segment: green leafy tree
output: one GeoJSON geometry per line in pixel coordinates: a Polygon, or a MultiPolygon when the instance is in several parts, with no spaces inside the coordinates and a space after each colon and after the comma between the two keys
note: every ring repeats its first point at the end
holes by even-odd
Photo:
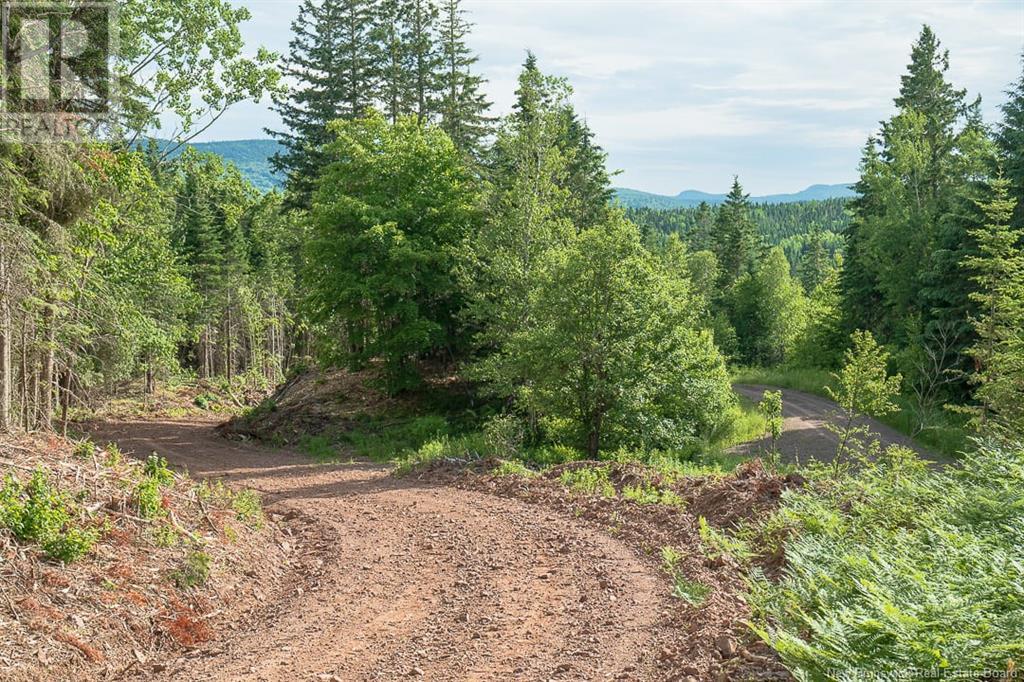
{"type": "Polygon", "coordinates": [[[338,339],[325,347],[332,359],[360,365],[379,357],[384,365],[389,390],[397,391],[419,382],[414,361],[431,353],[453,353],[459,343],[458,316],[464,301],[453,274],[457,246],[468,236],[477,218],[477,195],[472,177],[463,164],[461,155],[444,132],[437,127],[422,127],[414,117],[404,117],[392,125],[380,114],[374,113],[364,119],[332,123],[337,139],[329,150],[339,158],[325,170],[314,206],[312,235],[307,254],[308,262],[304,279],[311,319],[323,329],[326,339],[338,339]]]}
{"type": "Polygon", "coordinates": [[[765,391],[758,405],[758,410],[765,419],[766,436],[770,439],[769,461],[774,465],[778,462],[779,457],[777,445],[779,439],[783,433],[784,422],[783,413],[783,400],[781,391],[765,391]]]}
{"type": "MultiPolygon", "coordinates": [[[[174,129],[162,135],[183,144],[208,129],[233,105],[244,100],[259,101],[265,94],[279,92],[280,73],[275,66],[277,55],[261,47],[251,57],[246,55],[239,25],[252,17],[248,8],[238,8],[223,0],[126,0],[118,5],[119,30],[115,73],[118,79],[118,114],[130,147],[160,123],[161,114],[172,113],[176,121],[174,129]]],[[[165,157],[180,146],[173,145],[164,152],[165,157]]]]}
{"type": "Polygon", "coordinates": [[[577,443],[593,458],[603,449],[620,445],[646,447],[677,447],[711,433],[732,400],[724,364],[709,335],[695,330],[686,300],[680,298],[675,273],[667,273],[660,262],[643,248],[637,228],[616,215],[608,224],[583,231],[569,246],[548,251],[546,265],[531,296],[534,323],[513,334],[501,351],[519,357],[526,379],[515,395],[518,405],[549,419],[570,421],[577,443]]]}
{"type": "Polygon", "coordinates": [[[754,271],[743,274],[735,284],[729,296],[729,315],[738,339],[740,358],[747,363],[765,365],[777,365],[788,359],[805,324],[806,303],[800,283],[791,276],[789,263],[781,249],[775,248],[770,251],[764,260],[756,264],[754,271]]]}

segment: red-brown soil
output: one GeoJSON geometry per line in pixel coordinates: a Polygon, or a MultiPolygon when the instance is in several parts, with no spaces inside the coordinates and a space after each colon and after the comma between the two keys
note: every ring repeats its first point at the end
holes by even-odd
{"type": "MultiPolygon", "coordinates": [[[[154,450],[200,477],[215,477],[262,492],[272,517],[305,519],[296,533],[322,539],[312,547],[320,574],[287,590],[257,618],[248,619],[186,657],[168,660],[165,666],[141,670],[147,679],[202,680],[594,680],[703,680],[786,679],[779,665],[745,633],[740,572],[727,561],[708,559],[699,547],[695,516],[672,508],[572,496],[552,480],[527,480],[440,469],[396,479],[386,467],[363,462],[322,466],[298,455],[231,442],[216,436],[211,423],[162,422],[105,424],[96,439],[116,440],[124,449],[146,454],[154,450]],[[673,544],[683,556],[680,566],[688,578],[712,588],[703,604],[694,607],[671,595],[672,583],[660,568],[659,547],[673,544]]],[[[754,474],[743,488],[759,491],[766,485],[777,499],[778,487],[767,474],[754,474]]],[[[708,491],[695,490],[690,503],[697,507],[708,491]]]]}

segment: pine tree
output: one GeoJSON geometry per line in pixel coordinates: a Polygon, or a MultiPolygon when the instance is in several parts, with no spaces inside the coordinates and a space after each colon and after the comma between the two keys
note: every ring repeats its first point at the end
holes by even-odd
{"type": "Polygon", "coordinates": [[[986,217],[986,224],[970,232],[979,245],[980,254],[967,259],[964,264],[972,273],[979,289],[970,296],[979,306],[979,316],[972,320],[979,340],[969,351],[975,360],[976,370],[972,380],[977,386],[975,397],[981,406],[975,416],[975,423],[979,429],[996,429],[1019,437],[1024,434],[1024,252],[1019,245],[1019,236],[1009,225],[1017,201],[1009,196],[1010,182],[1000,176],[992,182],[991,199],[979,205],[986,217]]]}
{"type": "Polygon", "coordinates": [[[374,84],[369,26],[371,6],[369,0],[345,0],[338,2],[304,0],[292,26],[293,34],[289,55],[281,72],[298,83],[287,95],[275,98],[274,109],[280,116],[286,131],[266,131],[283,144],[285,151],[274,156],[272,162],[274,169],[288,174],[289,204],[308,209],[319,172],[328,161],[322,148],[331,140],[326,124],[338,118],[351,118],[361,115],[372,100],[374,84]]]}
{"type": "Polygon", "coordinates": [[[472,25],[464,17],[465,12],[460,7],[461,0],[444,0],[440,24],[440,45],[442,60],[440,72],[440,124],[459,149],[475,157],[479,156],[483,139],[490,133],[493,120],[486,115],[492,105],[481,90],[485,80],[471,71],[479,59],[469,49],[465,41],[472,25]]]}
{"type": "MultiPolygon", "coordinates": [[[[997,131],[995,139],[1002,156],[1002,166],[1010,184],[1009,193],[1018,201],[1012,223],[1017,230],[1024,230],[1024,72],[1020,78],[1007,93],[1009,97],[1008,101],[1002,105],[1003,120],[997,131]]],[[[1022,53],[1021,62],[1024,68],[1024,53],[1022,53]]]]}

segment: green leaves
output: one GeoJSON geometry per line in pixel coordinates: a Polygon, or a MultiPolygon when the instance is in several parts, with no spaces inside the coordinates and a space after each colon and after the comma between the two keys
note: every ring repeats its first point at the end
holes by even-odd
{"type": "Polygon", "coordinates": [[[326,351],[336,361],[361,364],[378,357],[384,360],[389,390],[397,391],[419,382],[412,363],[427,353],[456,347],[460,341],[456,320],[462,296],[454,276],[456,251],[477,220],[476,186],[454,145],[440,128],[421,127],[414,118],[402,118],[392,126],[378,113],[365,119],[337,122],[333,127],[338,139],[329,149],[339,159],[325,170],[313,210],[314,235],[307,251],[308,309],[314,321],[339,335],[326,351]]]}
{"type": "Polygon", "coordinates": [[[1024,555],[1020,529],[1024,527],[1024,450],[1018,445],[1002,448],[984,444],[962,466],[943,472],[903,467],[904,475],[892,476],[887,463],[868,468],[854,478],[785,494],[781,513],[796,530],[786,547],[787,569],[780,583],[756,580],[752,595],[766,616],[756,624],[758,633],[774,647],[798,679],[843,679],[865,669],[880,674],[919,669],[1003,671],[1024,653],[1020,633],[1024,631],[1024,555]],[[990,513],[997,498],[1001,512],[997,522],[990,513]]]}

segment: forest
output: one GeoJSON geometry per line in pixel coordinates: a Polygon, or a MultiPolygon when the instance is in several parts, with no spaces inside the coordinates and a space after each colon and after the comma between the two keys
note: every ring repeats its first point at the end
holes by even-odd
{"type": "MultiPolygon", "coordinates": [[[[1012,674],[1024,658],[1024,77],[1023,57],[996,121],[983,121],[981,103],[949,78],[951,56],[928,25],[914,39],[891,111],[863,146],[855,198],[771,205],[752,203],[738,175],[722,205],[664,210],[620,207],[614,200],[606,153],[573,102],[573,86],[526,52],[509,113],[494,111],[469,40],[473,25],[459,0],[302,0],[286,55],[246,48],[239,29],[250,12],[221,0],[124,0],[119,14],[120,50],[111,69],[121,83],[116,128],[81,143],[0,143],[0,433],[55,433],[78,438],[81,423],[112,399],[132,396],[147,405],[165,387],[200,383],[243,410],[239,422],[255,424],[284,408],[282,391],[303,377],[355,376],[396,412],[307,429],[297,423],[271,443],[332,460],[378,449],[404,473],[442,463],[501,460],[500,471],[527,481],[548,476],[572,491],[675,509],[686,477],[737,476],[749,463],[730,448],[760,438],[764,475],[783,482],[773,510],[718,529],[699,516],[699,541],[712,565],[738,571],[748,633],[775,663],[799,680],[861,679],[857,671],[893,674],[909,668],[1012,674]],[[261,191],[217,156],[183,147],[236,103],[270,97],[283,125],[267,132],[282,145],[272,164],[287,179],[283,190],[261,191]],[[820,463],[782,453],[784,395],[776,388],[819,394],[836,404],[829,428],[837,444],[820,463]],[[864,424],[877,417],[915,446],[885,444],[864,424]],[[639,485],[607,478],[627,463],[645,472],[639,485]],[[769,387],[759,402],[736,397],[734,383],[769,387]],[[159,122],[170,114],[181,124],[170,144],[159,122]]],[[[21,539],[9,507],[31,499],[10,470],[0,501],[0,531],[21,539]]],[[[679,557],[660,553],[684,608],[700,609],[703,593],[681,577],[679,557]]],[[[716,664],[702,659],[690,679],[756,679],[712,676],[716,664]]]]}

